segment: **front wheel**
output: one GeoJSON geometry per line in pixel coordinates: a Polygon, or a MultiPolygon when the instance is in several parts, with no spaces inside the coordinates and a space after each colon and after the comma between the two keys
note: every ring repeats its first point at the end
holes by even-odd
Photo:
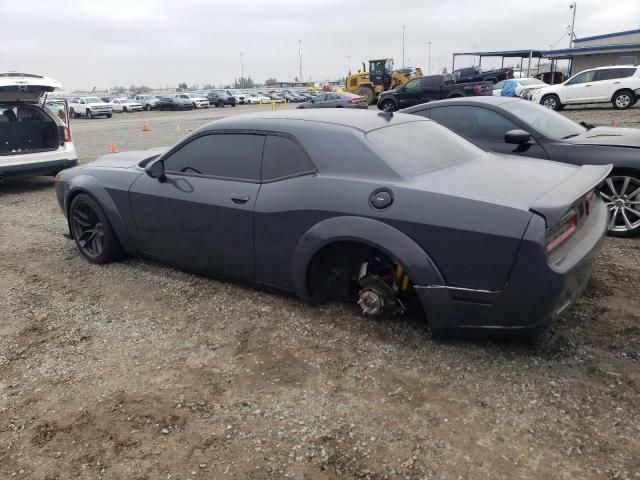
{"type": "Polygon", "coordinates": [[[621,237],[630,237],[640,234],[640,174],[634,173],[616,172],[600,186],[600,194],[610,211],[610,219],[608,227],[609,235],[621,237]]]}
{"type": "Polygon", "coordinates": [[[126,107],[123,107],[123,113],[127,113],[127,111],[128,111],[126,107]]]}
{"type": "Polygon", "coordinates": [[[86,112],[87,118],[92,119],[94,118],[91,110],[89,109],[87,109],[86,112]]]}
{"type": "Polygon", "coordinates": [[[91,197],[85,194],[79,194],[72,200],[69,212],[69,221],[71,232],[77,247],[82,255],[91,263],[102,264],[114,261],[123,256],[123,250],[107,218],[99,204],[91,197]]]}
{"type": "Polygon", "coordinates": [[[556,95],[550,94],[552,95],[547,95],[542,98],[541,103],[544,107],[551,109],[556,111],[561,110],[562,107],[558,96],[556,95]]]}
{"type": "Polygon", "coordinates": [[[145,107],[145,108],[146,111],[150,111],[151,109],[151,107],[148,103],[145,107]]]}
{"type": "Polygon", "coordinates": [[[396,105],[394,104],[396,103],[391,100],[383,100],[385,101],[381,102],[380,109],[386,112],[392,112],[396,110],[396,105]]]}
{"type": "Polygon", "coordinates": [[[356,92],[356,94],[366,99],[368,105],[372,105],[373,104],[375,100],[375,96],[374,92],[372,88],[368,86],[361,86],[356,92]]]}
{"type": "Polygon", "coordinates": [[[107,116],[106,117],[108,118],[112,118],[112,114],[110,113],[105,115],[107,116]]]}
{"type": "Polygon", "coordinates": [[[635,104],[635,96],[632,92],[626,91],[622,91],[616,93],[613,98],[612,104],[615,109],[625,109],[629,108],[635,104]]]}
{"type": "Polygon", "coordinates": [[[72,107],[69,111],[69,114],[71,118],[77,118],[77,116],[73,108],[72,107]]]}

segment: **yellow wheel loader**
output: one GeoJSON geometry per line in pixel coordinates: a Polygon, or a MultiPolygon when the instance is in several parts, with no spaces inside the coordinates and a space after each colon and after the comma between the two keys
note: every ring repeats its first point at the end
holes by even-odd
{"type": "Polygon", "coordinates": [[[393,59],[388,58],[386,59],[369,60],[369,70],[367,71],[364,62],[362,71],[346,76],[345,91],[359,95],[365,98],[370,106],[375,103],[379,94],[385,91],[407,82],[411,79],[423,76],[420,68],[405,68],[393,71],[393,59]]]}

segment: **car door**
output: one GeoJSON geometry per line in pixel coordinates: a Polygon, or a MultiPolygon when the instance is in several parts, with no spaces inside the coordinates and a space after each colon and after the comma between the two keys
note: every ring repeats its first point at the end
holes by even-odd
{"type": "Polygon", "coordinates": [[[595,70],[589,70],[580,73],[567,81],[559,92],[560,94],[560,100],[562,104],[581,103],[587,103],[591,100],[592,82],[595,74],[595,70]]]}
{"type": "Polygon", "coordinates": [[[417,78],[411,80],[401,87],[399,89],[396,95],[398,103],[398,108],[400,109],[415,105],[419,103],[418,98],[421,93],[421,78],[417,78]]]}
{"type": "Polygon", "coordinates": [[[516,154],[531,157],[548,158],[546,151],[532,137],[529,143],[521,145],[517,145],[505,142],[504,137],[508,131],[517,129],[526,130],[523,126],[517,124],[503,115],[487,108],[472,106],[447,106],[430,109],[430,117],[434,120],[459,134],[472,140],[497,153],[516,154]]]}
{"type": "Polygon", "coordinates": [[[327,96],[326,94],[318,94],[313,100],[313,101],[310,106],[313,108],[323,108],[325,105],[325,100],[327,96]]]}
{"type": "Polygon", "coordinates": [[[188,140],[163,158],[167,180],[159,181],[146,175],[140,175],[130,188],[129,197],[140,249],[145,254],[185,268],[207,274],[219,274],[248,279],[254,279],[254,206],[259,189],[261,161],[265,136],[242,133],[206,133],[188,140]]]}
{"type": "Polygon", "coordinates": [[[592,83],[591,92],[591,97],[594,102],[607,102],[611,100],[620,82],[621,73],[619,68],[608,68],[595,71],[593,82],[592,83]]]}

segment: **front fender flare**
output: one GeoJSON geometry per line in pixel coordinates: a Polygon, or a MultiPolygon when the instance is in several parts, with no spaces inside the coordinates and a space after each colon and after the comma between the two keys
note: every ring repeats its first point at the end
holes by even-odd
{"type": "Polygon", "coordinates": [[[307,282],[307,269],[313,257],[321,248],[332,243],[343,241],[354,241],[363,243],[378,249],[401,264],[415,285],[445,285],[443,278],[434,263],[424,250],[414,241],[402,232],[391,226],[378,220],[363,217],[345,216],[340,216],[321,221],[308,230],[301,238],[294,253],[292,270],[292,278],[295,291],[301,298],[310,299],[307,282]]]}
{"type": "Polygon", "coordinates": [[[67,191],[64,197],[64,210],[69,223],[69,209],[72,198],[79,193],[84,193],[92,197],[99,203],[113,228],[115,233],[123,248],[129,254],[134,256],[137,252],[137,248],[114,202],[102,184],[94,177],[90,175],[82,175],[74,177],[70,180],[67,186],[67,191]]]}

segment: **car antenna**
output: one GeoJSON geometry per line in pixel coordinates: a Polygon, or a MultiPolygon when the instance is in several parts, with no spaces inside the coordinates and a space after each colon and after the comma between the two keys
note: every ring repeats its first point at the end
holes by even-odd
{"type": "Polygon", "coordinates": [[[393,112],[391,111],[383,111],[378,113],[378,116],[380,116],[389,120],[391,120],[393,117],[393,112]]]}

